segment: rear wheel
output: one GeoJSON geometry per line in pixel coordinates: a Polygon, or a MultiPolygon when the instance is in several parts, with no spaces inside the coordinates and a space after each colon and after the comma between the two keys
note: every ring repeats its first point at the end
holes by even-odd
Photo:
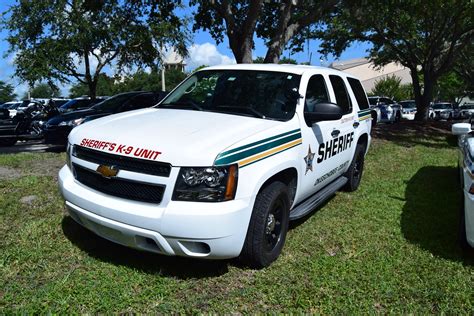
{"type": "Polygon", "coordinates": [[[267,186],[257,195],[243,248],[239,258],[248,266],[254,268],[260,268],[267,267],[278,258],[285,242],[289,221],[289,213],[290,201],[287,186],[281,182],[276,181],[267,186]]]}
{"type": "Polygon", "coordinates": [[[361,180],[364,167],[365,153],[365,146],[361,144],[357,144],[353,160],[349,168],[344,175],[348,180],[347,184],[345,185],[344,190],[350,192],[357,190],[361,180]]]}
{"type": "Polygon", "coordinates": [[[15,138],[0,138],[0,147],[14,146],[13,145],[17,142],[17,139],[15,138]]]}

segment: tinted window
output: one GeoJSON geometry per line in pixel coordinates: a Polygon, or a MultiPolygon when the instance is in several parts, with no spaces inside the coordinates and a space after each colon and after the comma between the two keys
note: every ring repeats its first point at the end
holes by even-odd
{"type": "Polygon", "coordinates": [[[343,109],[344,113],[350,113],[352,108],[349,97],[347,93],[346,87],[342,78],[338,76],[334,75],[330,75],[330,80],[333,87],[336,98],[336,103],[343,109]]]}
{"type": "Polygon", "coordinates": [[[360,109],[360,110],[367,109],[369,106],[367,98],[363,88],[359,80],[352,78],[348,78],[348,81],[354,94],[360,109]]]}
{"type": "Polygon", "coordinates": [[[326,86],[325,81],[322,75],[315,75],[310,78],[308,83],[305,100],[305,111],[313,112],[316,104],[324,102],[329,102],[329,98],[326,86]]]}
{"type": "Polygon", "coordinates": [[[134,96],[138,94],[139,93],[133,92],[129,93],[125,93],[116,95],[105,100],[93,106],[92,108],[99,111],[110,112],[115,112],[119,110],[124,104],[125,103],[134,96]]]}
{"type": "Polygon", "coordinates": [[[155,95],[151,93],[147,93],[149,94],[142,94],[134,97],[120,110],[125,111],[144,108],[150,107],[156,104],[157,103],[155,95]]]}

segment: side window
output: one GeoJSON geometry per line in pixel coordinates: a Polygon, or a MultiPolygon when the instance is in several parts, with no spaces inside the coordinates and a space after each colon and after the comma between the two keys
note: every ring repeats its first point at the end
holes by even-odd
{"type": "Polygon", "coordinates": [[[360,110],[367,109],[369,108],[369,104],[366,95],[362,86],[359,80],[352,78],[348,78],[348,81],[354,94],[358,104],[360,110]]]}
{"type": "Polygon", "coordinates": [[[342,78],[338,76],[334,75],[329,75],[330,79],[336,98],[336,103],[343,109],[344,113],[350,113],[352,109],[351,103],[346,88],[345,84],[342,78]]]}
{"type": "Polygon", "coordinates": [[[305,111],[313,112],[316,104],[324,102],[329,102],[329,98],[326,86],[325,81],[322,75],[315,75],[310,78],[308,84],[305,99],[305,111]]]}

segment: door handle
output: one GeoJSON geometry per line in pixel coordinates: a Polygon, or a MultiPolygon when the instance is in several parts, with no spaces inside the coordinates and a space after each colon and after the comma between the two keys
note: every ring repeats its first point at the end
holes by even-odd
{"type": "Polygon", "coordinates": [[[336,137],[340,134],[340,130],[334,130],[331,132],[331,136],[334,138],[336,137]]]}
{"type": "Polygon", "coordinates": [[[361,124],[358,122],[354,122],[353,125],[354,128],[356,128],[361,124]]]}

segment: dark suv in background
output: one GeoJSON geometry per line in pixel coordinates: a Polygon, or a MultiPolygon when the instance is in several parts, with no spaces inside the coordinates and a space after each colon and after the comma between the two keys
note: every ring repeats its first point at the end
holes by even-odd
{"type": "Polygon", "coordinates": [[[99,103],[107,99],[109,97],[96,97],[93,101],[91,98],[87,97],[79,97],[73,99],[58,107],[60,113],[64,113],[89,108],[95,104],[99,103]]]}
{"type": "Polygon", "coordinates": [[[66,145],[68,135],[73,128],[85,122],[112,114],[139,109],[153,106],[163,99],[167,93],[163,92],[148,92],[138,91],[124,93],[113,96],[93,106],[88,109],[68,112],[52,118],[47,122],[44,129],[45,143],[47,144],[66,145]]]}

